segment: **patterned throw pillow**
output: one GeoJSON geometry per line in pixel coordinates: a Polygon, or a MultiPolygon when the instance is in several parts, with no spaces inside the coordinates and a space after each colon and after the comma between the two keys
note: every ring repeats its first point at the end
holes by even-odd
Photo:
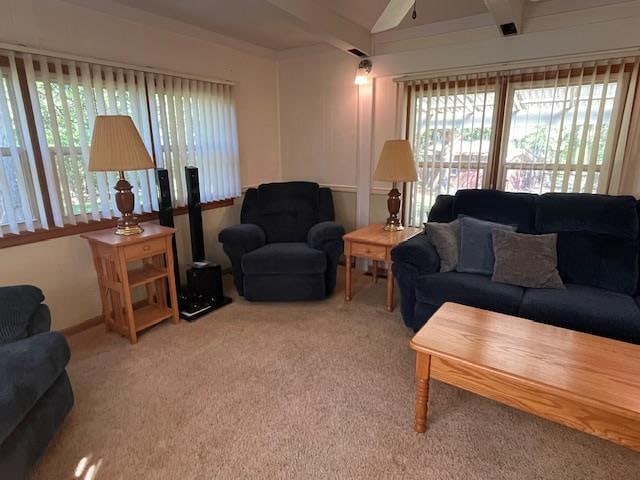
{"type": "Polygon", "coordinates": [[[557,268],[557,233],[537,235],[524,234],[500,230],[494,230],[492,234],[493,238],[493,246],[495,257],[495,266],[492,281],[511,284],[529,288],[542,288],[565,289],[557,268]]]}
{"type": "Polygon", "coordinates": [[[438,254],[440,258],[440,272],[449,272],[455,270],[458,262],[458,252],[459,220],[455,220],[449,223],[425,223],[425,233],[438,254]]]}

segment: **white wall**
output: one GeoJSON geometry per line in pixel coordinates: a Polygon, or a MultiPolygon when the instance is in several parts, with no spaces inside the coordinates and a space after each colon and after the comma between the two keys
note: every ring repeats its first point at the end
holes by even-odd
{"type": "MultiPolygon", "coordinates": [[[[118,16],[54,0],[0,0],[0,42],[25,45],[30,47],[216,79],[225,79],[237,82],[236,93],[242,185],[249,185],[281,179],[280,166],[277,85],[277,64],[273,59],[260,55],[261,49],[239,44],[237,48],[229,47],[235,43],[200,31],[145,15],[136,20],[127,20],[118,16]]],[[[30,283],[42,288],[53,314],[53,326],[60,330],[101,314],[97,281],[87,243],[76,235],[43,242],[0,250],[0,284],[30,283]]],[[[239,201],[233,207],[207,211],[203,213],[208,258],[227,265],[227,261],[217,242],[217,231],[239,220],[239,201]]],[[[176,217],[180,258],[183,265],[191,259],[186,216],[176,217]]]]}
{"type": "MultiPolygon", "coordinates": [[[[606,50],[640,48],[640,1],[617,2],[576,12],[565,12],[571,0],[560,0],[541,4],[533,9],[534,17],[525,20],[525,34],[510,38],[502,38],[488,15],[464,18],[458,21],[389,32],[375,37],[376,56],[371,57],[375,79],[372,136],[371,173],[375,168],[380,150],[385,140],[396,138],[396,96],[393,78],[418,72],[464,69],[483,65],[529,61],[540,62],[545,57],[574,55],[590,56],[606,50]]],[[[353,83],[357,59],[337,50],[312,48],[289,54],[280,60],[280,102],[283,180],[302,178],[333,186],[341,191],[340,202],[336,204],[337,216],[347,225],[355,225],[355,206],[357,130],[358,122],[366,120],[357,118],[357,88],[353,83]]],[[[383,195],[390,185],[371,181],[370,221],[381,222],[386,218],[386,207],[383,195]]]]}

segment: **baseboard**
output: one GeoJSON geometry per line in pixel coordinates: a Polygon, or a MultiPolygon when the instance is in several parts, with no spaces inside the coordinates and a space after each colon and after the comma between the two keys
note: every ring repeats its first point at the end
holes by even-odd
{"type": "Polygon", "coordinates": [[[102,314],[97,316],[89,319],[77,324],[70,327],[65,328],[60,331],[64,336],[69,337],[85,331],[103,323],[103,318],[102,314]]]}

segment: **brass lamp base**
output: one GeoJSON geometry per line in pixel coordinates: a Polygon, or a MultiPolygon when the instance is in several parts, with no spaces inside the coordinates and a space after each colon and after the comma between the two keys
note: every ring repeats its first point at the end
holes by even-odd
{"type": "Polygon", "coordinates": [[[398,214],[400,210],[401,202],[401,195],[397,187],[397,182],[393,182],[392,187],[388,195],[388,202],[387,202],[389,214],[390,214],[383,229],[386,231],[400,231],[404,229],[398,214]]]}
{"type": "Polygon", "coordinates": [[[137,217],[132,213],[134,209],[134,195],[132,192],[132,187],[125,177],[123,171],[119,172],[120,177],[115,187],[116,192],[115,197],[117,206],[122,215],[114,234],[125,236],[139,234],[143,232],[143,228],[139,226],[137,217]]]}

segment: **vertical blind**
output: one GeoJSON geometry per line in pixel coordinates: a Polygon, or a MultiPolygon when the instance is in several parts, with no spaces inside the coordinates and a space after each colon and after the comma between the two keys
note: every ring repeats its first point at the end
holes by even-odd
{"type": "Polygon", "coordinates": [[[446,76],[406,82],[409,101],[409,138],[412,143],[420,177],[411,187],[409,212],[410,224],[419,225],[425,220],[437,194],[451,194],[462,188],[496,188],[508,191],[533,193],[570,192],[609,193],[619,174],[629,122],[628,95],[638,78],[639,59],[619,59],[479,74],[446,76]]]}
{"type": "MultiPolygon", "coordinates": [[[[112,172],[89,172],[87,168],[89,160],[89,144],[96,115],[112,115],[119,114],[131,116],[147,147],[151,153],[151,136],[143,73],[81,62],[69,61],[27,54],[24,58],[25,68],[34,115],[55,225],[59,226],[119,216],[112,190],[117,180],[117,174],[112,172]]],[[[158,207],[153,170],[126,172],[126,177],[132,186],[136,201],[135,213],[149,212],[158,207]]]]}
{"type": "MultiPolygon", "coordinates": [[[[68,225],[120,216],[115,203],[114,186],[117,181],[117,172],[88,172],[91,135],[96,115],[129,115],[133,120],[150,154],[158,167],[166,167],[170,173],[174,206],[185,206],[187,201],[184,167],[190,165],[199,167],[201,201],[208,202],[240,196],[239,157],[236,113],[232,86],[97,64],[39,55],[0,52],[0,234],[68,225]],[[30,127],[36,133],[30,138],[30,127]]],[[[152,169],[124,173],[134,189],[136,213],[152,212],[158,208],[155,173],[152,169]]]]}
{"type": "MultiPolygon", "coordinates": [[[[15,234],[19,233],[21,224],[28,231],[34,231],[36,225],[48,228],[41,191],[33,186],[38,184],[37,170],[35,165],[34,154],[26,123],[26,115],[20,89],[15,59],[14,55],[8,55],[9,66],[0,68],[0,225],[7,225],[8,231],[15,234]]],[[[0,238],[4,230],[0,227],[0,238]]]]}
{"type": "Polygon", "coordinates": [[[158,166],[167,168],[173,181],[172,190],[176,205],[185,205],[187,201],[184,166],[191,165],[198,167],[199,173],[201,201],[207,202],[240,196],[239,158],[235,107],[230,85],[223,85],[156,74],[148,73],[146,78],[154,137],[153,147],[158,166]]]}
{"type": "Polygon", "coordinates": [[[418,181],[413,183],[412,189],[410,214],[416,226],[422,222],[422,215],[434,202],[437,195],[451,193],[462,188],[482,188],[488,180],[487,170],[489,163],[490,142],[493,129],[496,90],[495,77],[477,75],[448,77],[415,82],[410,85],[412,102],[410,114],[411,124],[411,139],[418,172],[418,181]]]}

